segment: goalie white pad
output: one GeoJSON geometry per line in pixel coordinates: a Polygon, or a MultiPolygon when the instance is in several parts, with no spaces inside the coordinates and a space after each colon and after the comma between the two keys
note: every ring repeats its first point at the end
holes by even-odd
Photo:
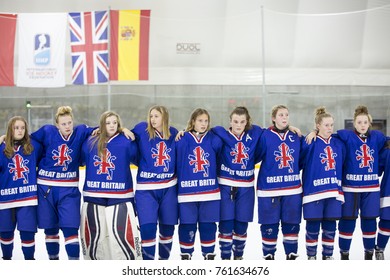
{"type": "Polygon", "coordinates": [[[130,202],[106,207],[84,202],[82,210],[80,231],[83,254],[85,260],[124,260],[131,259],[142,260],[141,243],[137,221],[132,204],[130,202]]]}

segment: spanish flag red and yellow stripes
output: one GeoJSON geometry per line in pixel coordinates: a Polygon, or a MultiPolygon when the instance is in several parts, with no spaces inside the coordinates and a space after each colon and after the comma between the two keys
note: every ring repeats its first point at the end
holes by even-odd
{"type": "Polygon", "coordinates": [[[149,64],[149,38],[150,16],[150,10],[110,10],[110,80],[148,80],[149,64]]]}

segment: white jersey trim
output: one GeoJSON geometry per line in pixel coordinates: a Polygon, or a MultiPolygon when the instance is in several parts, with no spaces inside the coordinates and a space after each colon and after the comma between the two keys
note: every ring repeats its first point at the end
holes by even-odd
{"type": "Polygon", "coordinates": [[[337,191],[338,190],[332,190],[334,191],[329,191],[321,193],[311,194],[313,195],[304,196],[302,202],[304,204],[308,203],[325,199],[330,198],[334,198],[337,200],[344,202],[344,196],[337,191]]]}
{"type": "Polygon", "coordinates": [[[136,190],[155,190],[169,188],[174,186],[177,185],[177,178],[174,178],[174,179],[167,182],[163,182],[145,183],[137,183],[136,186],[136,190]]]}
{"type": "Polygon", "coordinates": [[[353,187],[343,186],[342,188],[344,192],[351,192],[355,193],[368,192],[375,192],[380,191],[380,186],[379,185],[372,187],[373,186],[367,187],[363,187],[365,186],[359,187],[353,187]]]}
{"type": "Polygon", "coordinates": [[[78,177],[76,181],[64,181],[50,180],[42,179],[38,178],[37,180],[37,184],[42,185],[48,186],[65,187],[78,187],[79,185],[79,181],[78,177]]]}
{"type": "Polygon", "coordinates": [[[128,198],[133,198],[135,193],[131,192],[123,194],[107,193],[99,193],[93,192],[83,191],[83,196],[88,197],[105,198],[115,198],[119,199],[128,198]]]}
{"type": "Polygon", "coordinates": [[[0,208],[1,210],[6,209],[8,209],[20,207],[32,206],[36,206],[38,205],[38,201],[36,197],[35,199],[24,201],[8,202],[4,202],[0,203],[0,208]]]}
{"type": "Polygon", "coordinates": [[[233,187],[253,187],[254,185],[254,179],[253,179],[250,181],[240,181],[232,179],[222,178],[218,177],[218,182],[219,184],[228,186],[233,187]]]}
{"type": "Polygon", "coordinates": [[[285,189],[267,190],[257,190],[257,196],[260,197],[269,197],[284,196],[291,195],[300,194],[304,191],[303,190],[301,185],[300,187],[292,189],[291,188],[285,189]]]}
{"type": "Polygon", "coordinates": [[[390,197],[382,197],[380,200],[380,207],[383,208],[390,207],[390,197]]]}
{"type": "Polygon", "coordinates": [[[179,203],[188,202],[196,202],[205,201],[220,200],[221,198],[220,192],[216,192],[218,193],[203,194],[199,194],[183,195],[179,195],[178,197],[178,201],[179,203]]]}

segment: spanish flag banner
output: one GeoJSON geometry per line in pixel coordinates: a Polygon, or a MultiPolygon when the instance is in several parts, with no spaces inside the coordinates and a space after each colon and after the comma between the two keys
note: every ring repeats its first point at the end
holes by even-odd
{"type": "Polygon", "coordinates": [[[149,64],[149,38],[150,16],[150,10],[110,10],[110,80],[148,80],[149,64]]]}

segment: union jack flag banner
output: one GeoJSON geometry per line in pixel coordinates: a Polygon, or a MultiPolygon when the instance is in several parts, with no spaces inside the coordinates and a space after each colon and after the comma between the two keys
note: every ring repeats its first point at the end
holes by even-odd
{"type": "Polygon", "coordinates": [[[72,64],[72,83],[77,85],[103,83],[108,81],[109,66],[108,61],[109,57],[108,52],[108,11],[95,11],[93,12],[79,12],[69,13],[69,21],[70,37],[72,64]]]}

